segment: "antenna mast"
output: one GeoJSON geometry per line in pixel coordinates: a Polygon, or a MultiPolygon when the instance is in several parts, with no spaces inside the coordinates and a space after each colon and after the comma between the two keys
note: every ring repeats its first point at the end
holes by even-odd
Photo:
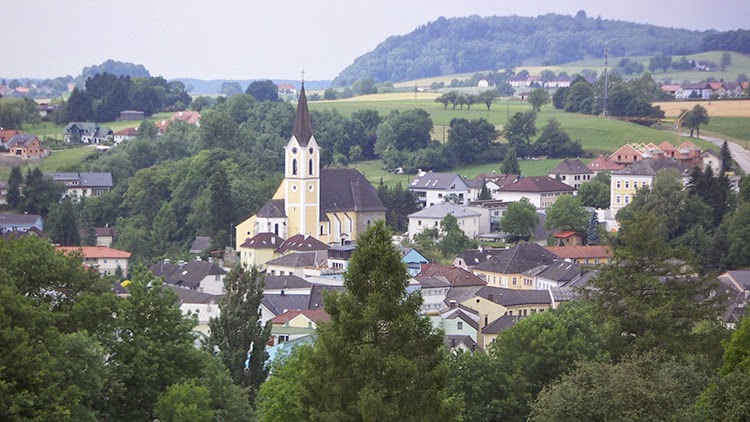
{"type": "Polygon", "coordinates": [[[605,45],[604,56],[605,60],[604,73],[604,86],[603,105],[602,116],[605,117],[608,115],[607,105],[608,99],[608,42],[605,41],[605,45]]]}

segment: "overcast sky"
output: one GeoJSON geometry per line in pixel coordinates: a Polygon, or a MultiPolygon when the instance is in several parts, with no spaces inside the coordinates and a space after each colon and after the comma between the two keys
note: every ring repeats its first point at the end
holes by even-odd
{"type": "Polygon", "coordinates": [[[370,51],[389,36],[409,33],[417,27],[440,17],[507,15],[534,16],[547,13],[574,14],[583,8],[589,16],[700,30],[709,29],[726,30],[747,29],[750,21],[750,11],[745,0],[683,1],[639,0],[378,0],[368,1],[346,0],[278,0],[274,1],[204,0],[1,0],[0,13],[0,77],[53,77],[80,74],[83,67],[111,59],[142,64],[154,75],[161,75],[167,78],[188,77],[207,79],[300,79],[303,67],[308,80],[332,79],[356,58],[370,51]]]}

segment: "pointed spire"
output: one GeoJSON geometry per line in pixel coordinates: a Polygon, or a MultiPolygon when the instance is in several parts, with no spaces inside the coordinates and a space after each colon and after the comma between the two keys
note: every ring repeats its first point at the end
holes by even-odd
{"type": "Polygon", "coordinates": [[[294,124],[292,135],[295,137],[301,146],[306,147],[312,135],[312,126],[305,93],[304,83],[303,81],[298,102],[294,124]]]}

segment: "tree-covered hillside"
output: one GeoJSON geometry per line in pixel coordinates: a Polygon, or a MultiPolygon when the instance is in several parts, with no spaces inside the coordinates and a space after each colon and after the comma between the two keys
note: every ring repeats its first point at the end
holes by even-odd
{"type": "Polygon", "coordinates": [[[559,64],[590,57],[602,57],[605,41],[609,42],[609,52],[612,57],[651,55],[660,52],[669,55],[684,55],[700,51],[704,37],[716,33],[712,30],[703,32],[587,17],[582,10],[575,17],[555,14],[532,17],[508,16],[447,18],[442,17],[421,27],[406,35],[389,37],[372,51],[356,59],[353,64],[342,71],[333,82],[333,86],[347,86],[362,78],[371,78],[378,82],[389,81],[394,82],[446,74],[498,69],[534,62],[546,64],[559,64]]]}

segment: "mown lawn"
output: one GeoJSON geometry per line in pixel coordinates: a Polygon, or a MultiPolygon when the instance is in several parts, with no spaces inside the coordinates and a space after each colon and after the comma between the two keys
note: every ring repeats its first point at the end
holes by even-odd
{"type": "MultiPolygon", "coordinates": [[[[31,161],[27,162],[19,161],[24,172],[28,168],[40,167],[43,172],[49,172],[60,171],[69,168],[78,164],[87,156],[97,151],[94,147],[84,146],[85,147],[72,148],[52,151],[51,155],[41,161],[31,161]]],[[[7,166],[0,166],[0,180],[7,181],[10,175],[11,167],[7,166]]]]}

